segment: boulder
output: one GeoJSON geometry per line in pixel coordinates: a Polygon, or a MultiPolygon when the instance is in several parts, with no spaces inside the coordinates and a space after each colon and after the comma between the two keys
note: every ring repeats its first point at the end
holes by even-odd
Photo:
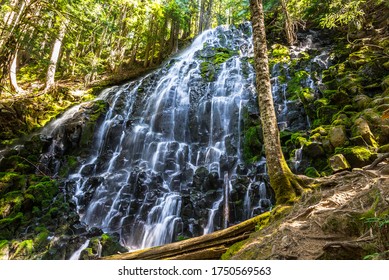
{"type": "Polygon", "coordinates": [[[366,95],[362,94],[359,94],[353,98],[353,103],[356,109],[361,110],[363,110],[369,107],[371,100],[371,98],[366,95]]]}
{"type": "Polygon", "coordinates": [[[336,154],[329,159],[330,166],[334,173],[342,171],[351,169],[351,167],[350,165],[344,156],[345,155],[340,154],[336,154]]]}
{"type": "Polygon", "coordinates": [[[375,147],[377,146],[377,143],[371,131],[368,123],[365,119],[361,118],[358,118],[354,123],[354,125],[352,129],[353,136],[361,136],[366,143],[367,145],[375,147]]]}
{"type": "Polygon", "coordinates": [[[342,153],[353,169],[354,168],[361,168],[372,163],[377,157],[377,154],[370,151],[368,148],[359,146],[353,146],[355,147],[350,147],[342,149],[338,151],[341,155],[342,153]]]}
{"type": "Polygon", "coordinates": [[[344,126],[334,126],[336,127],[331,127],[329,131],[329,135],[328,135],[331,145],[336,148],[336,147],[340,147],[344,145],[347,140],[346,131],[344,126]]]}
{"type": "Polygon", "coordinates": [[[309,142],[305,144],[303,148],[303,155],[308,157],[313,158],[319,157],[324,155],[325,153],[321,143],[315,142],[309,142]]]}

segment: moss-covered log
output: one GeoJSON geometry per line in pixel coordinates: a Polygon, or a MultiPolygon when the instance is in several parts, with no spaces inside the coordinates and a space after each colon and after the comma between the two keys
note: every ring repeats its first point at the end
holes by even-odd
{"type": "Polygon", "coordinates": [[[226,229],[209,234],[194,238],[161,246],[144,249],[128,253],[114,255],[104,258],[106,260],[127,260],[140,259],[144,260],[173,259],[220,259],[223,253],[225,253],[230,246],[235,243],[248,238],[250,233],[254,232],[259,222],[263,220],[263,215],[269,215],[266,213],[226,229]]]}

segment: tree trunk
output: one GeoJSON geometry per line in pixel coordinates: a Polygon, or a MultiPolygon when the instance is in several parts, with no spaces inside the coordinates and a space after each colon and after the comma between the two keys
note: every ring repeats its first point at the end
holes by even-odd
{"type": "Polygon", "coordinates": [[[18,50],[16,50],[14,55],[12,61],[9,72],[9,77],[11,89],[15,91],[17,94],[21,94],[24,93],[24,90],[18,86],[16,72],[17,74],[17,66],[18,54],[18,50]]]}
{"type": "Polygon", "coordinates": [[[266,158],[269,176],[271,185],[275,192],[277,203],[280,204],[292,201],[296,198],[296,194],[301,193],[301,187],[296,176],[292,173],[287,164],[283,155],[281,148],[279,133],[272,95],[268,62],[266,39],[263,8],[261,0],[250,0],[250,5],[252,17],[255,67],[256,73],[256,84],[258,95],[258,99],[261,117],[266,158]]]}
{"type": "Polygon", "coordinates": [[[64,19],[61,24],[59,31],[58,36],[53,46],[51,55],[50,62],[47,72],[46,79],[46,84],[45,91],[49,90],[54,86],[55,82],[55,76],[57,64],[59,59],[60,51],[62,46],[62,42],[66,33],[67,23],[68,25],[68,19],[64,19]]]}
{"type": "Polygon", "coordinates": [[[173,42],[173,53],[177,53],[179,48],[179,39],[180,25],[178,21],[175,24],[174,34],[173,39],[174,39],[173,42]]]}
{"type": "Polygon", "coordinates": [[[283,13],[285,17],[284,27],[287,41],[289,45],[293,45],[296,41],[297,39],[293,21],[292,20],[290,17],[287,7],[287,4],[285,0],[281,0],[281,4],[283,13]]]}
{"type": "Polygon", "coordinates": [[[211,28],[212,9],[213,4],[213,0],[208,0],[206,9],[204,17],[204,20],[203,31],[211,28]]]}
{"type": "Polygon", "coordinates": [[[164,57],[165,42],[166,28],[167,30],[168,21],[166,17],[165,19],[162,28],[160,32],[159,39],[159,46],[158,61],[159,65],[161,63],[164,57]]]}
{"type": "Polygon", "coordinates": [[[205,0],[200,0],[199,3],[199,15],[198,30],[198,34],[201,34],[203,31],[204,15],[204,11],[205,5],[204,5],[205,0]]]}
{"type": "Polygon", "coordinates": [[[147,42],[145,52],[144,62],[144,66],[146,69],[149,65],[149,58],[150,52],[152,45],[152,39],[154,31],[154,27],[155,25],[154,23],[155,17],[154,14],[150,20],[149,31],[147,34],[147,42]]]}

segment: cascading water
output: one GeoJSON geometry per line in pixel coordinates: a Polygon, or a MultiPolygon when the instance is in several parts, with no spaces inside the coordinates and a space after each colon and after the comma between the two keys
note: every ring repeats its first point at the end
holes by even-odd
{"type": "MultiPolygon", "coordinates": [[[[119,234],[122,244],[131,249],[143,248],[173,242],[180,236],[189,237],[211,232],[243,220],[243,210],[234,210],[229,197],[235,191],[239,176],[248,176],[242,173],[237,177],[236,170],[238,165],[244,163],[241,157],[242,111],[245,105],[256,107],[255,94],[253,90],[254,72],[247,59],[252,53],[251,30],[247,24],[240,29],[227,29],[222,27],[207,31],[198,37],[188,49],[169,62],[162,68],[137,81],[105,91],[100,98],[110,105],[100,126],[96,128],[92,153],[69,179],[75,186],[74,198],[82,222],[89,227],[98,227],[105,231],[119,234]],[[215,78],[206,77],[202,69],[204,61],[215,59],[217,51],[229,49],[230,56],[213,65],[215,78]],[[248,68],[244,73],[242,63],[248,68]]],[[[52,134],[53,130],[47,129],[47,134],[52,134]]],[[[269,194],[262,199],[271,199],[269,194]]]]}
{"type": "MultiPolygon", "coordinates": [[[[266,169],[264,159],[253,165],[245,165],[242,154],[242,138],[244,131],[244,115],[259,115],[254,84],[254,69],[248,61],[253,55],[251,33],[251,27],[247,24],[237,28],[219,28],[207,31],[198,37],[188,49],[170,61],[163,67],[139,80],[104,91],[99,98],[109,105],[103,120],[96,127],[91,151],[76,171],[68,177],[67,184],[74,187],[74,198],[81,221],[89,228],[96,227],[106,232],[119,234],[122,244],[132,250],[174,242],[178,239],[206,234],[244,220],[269,209],[273,201],[273,194],[266,181],[266,169]]],[[[300,123],[300,128],[307,128],[306,115],[294,120],[289,117],[291,102],[286,99],[286,85],[273,78],[273,92],[280,125],[283,130],[300,123]]],[[[74,111],[70,111],[42,132],[54,139],[61,125],[74,111]]],[[[273,68],[273,76],[277,76],[278,70],[285,66],[278,65],[273,68]]]]}

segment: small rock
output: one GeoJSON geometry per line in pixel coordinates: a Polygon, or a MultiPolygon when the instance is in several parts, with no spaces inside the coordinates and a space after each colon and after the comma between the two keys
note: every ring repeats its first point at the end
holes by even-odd
{"type": "Polygon", "coordinates": [[[368,145],[373,146],[377,146],[377,144],[371,131],[368,123],[365,119],[361,118],[358,118],[354,123],[353,130],[353,134],[357,136],[361,136],[368,145]]]}
{"type": "Polygon", "coordinates": [[[360,110],[362,110],[368,108],[371,101],[371,98],[363,94],[362,94],[355,96],[353,99],[353,103],[356,108],[360,110]]]}
{"type": "Polygon", "coordinates": [[[346,159],[342,154],[336,154],[329,159],[330,165],[334,173],[346,170],[349,170],[351,167],[347,160],[346,159]]]}

